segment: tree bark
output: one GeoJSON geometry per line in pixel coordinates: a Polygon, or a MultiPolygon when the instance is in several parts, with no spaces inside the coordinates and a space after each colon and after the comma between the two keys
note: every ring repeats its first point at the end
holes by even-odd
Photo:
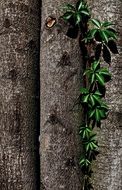
{"type": "MultiPolygon", "coordinates": [[[[81,175],[78,163],[79,161],[79,154],[80,150],[78,131],[79,127],[79,123],[81,115],[79,113],[76,109],[76,107],[73,109],[74,104],[79,96],[81,67],[82,63],[82,59],[80,55],[79,44],[78,40],[71,39],[66,36],[66,28],[65,23],[58,19],[61,15],[60,8],[64,2],[66,3],[68,2],[61,0],[50,1],[48,0],[42,0],[42,15],[41,38],[40,61],[40,70],[41,82],[40,88],[41,102],[41,122],[40,143],[41,165],[41,189],[52,190],[68,189],[69,190],[81,190],[81,175]],[[50,16],[56,19],[56,25],[51,28],[47,28],[45,24],[50,16]]],[[[75,3],[77,1],[71,0],[67,3],[75,3]]]]}
{"type": "Polygon", "coordinates": [[[39,122],[39,118],[37,113],[39,107],[37,104],[39,101],[38,87],[39,85],[37,78],[37,74],[39,76],[38,68],[39,58],[39,40],[40,18],[39,14],[40,10],[39,0],[7,0],[5,1],[0,1],[0,190],[34,190],[38,189],[39,179],[37,168],[39,168],[39,164],[36,164],[38,160],[38,154],[37,135],[39,122]]]}
{"type": "Polygon", "coordinates": [[[101,20],[108,20],[114,22],[114,28],[116,28],[119,33],[118,46],[119,51],[119,55],[115,56],[113,56],[112,63],[109,69],[112,74],[112,81],[107,84],[107,88],[106,101],[109,103],[110,111],[108,118],[102,124],[102,130],[99,131],[99,135],[100,134],[98,139],[100,147],[100,154],[97,161],[95,161],[94,168],[94,189],[97,190],[121,190],[122,188],[122,109],[121,105],[122,101],[122,67],[121,63],[122,57],[122,50],[121,52],[122,44],[122,32],[121,28],[122,18],[121,12],[122,8],[122,4],[121,0],[101,0],[88,0],[89,4],[90,4],[93,15],[95,18],[99,18],[101,20]]]}

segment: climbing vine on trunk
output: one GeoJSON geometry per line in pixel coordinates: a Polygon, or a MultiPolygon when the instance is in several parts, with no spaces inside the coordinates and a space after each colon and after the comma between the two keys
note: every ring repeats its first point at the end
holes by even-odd
{"type": "Polygon", "coordinates": [[[91,178],[93,172],[92,169],[92,163],[96,158],[99,153],[99,148],[98,141],[96,137],[96,133],[94,131],[95,126],[101,128],[101,121],[107,118],[109,110],[108,106],[104,99],[106,90],[105,83],[111,80],[111,75],[109,71],[108,67],[104,67],[104,62],[110,65],[111,63],[111,53],[118,54],[116,42],[117,38],[117,33],[113,27],[113,23],[106,21],[103,22],[97,19],[91,17],[91,14],[88,6],[86,2],[82,0],[80,0],[74,5],[68,4],[68,3],[63,6],[63,13],[62,18],[67,22],[69,27],[67,32],[67,36],[74,39],[79,37],[79,43],[81,51],[83,56],[84,72],[83,76],[84,78],[83,86],[81,87],[80,92],[79,101],[84,111],[84,117],[82,122],[80,126],[80,132],[79,132],[83,146],[83,152],[79,163],[81,167],[84,177],[83,176],[82,190],[89,190],[93,189],[91,178]]]}

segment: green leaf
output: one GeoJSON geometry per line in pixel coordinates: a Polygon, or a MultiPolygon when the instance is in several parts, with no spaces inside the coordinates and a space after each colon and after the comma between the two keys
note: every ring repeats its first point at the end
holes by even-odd
{"type": "Polygon", "coordinates": [[[86,131],[83,131],[83,138],[87,137],[86,136],[86,131]]]}
{"type": "Polygon", "coordinates": [[[86,166],[88,167],[91,163],[88,159],[86,162],[86,166]]]}
{"type": "Polygon", "coordinates": [[[96,37],[95,36],[96,31],[97,33],[97,29],[92,29],[88,32],[88,36],[92,38],[96,37]]]}
{"type": "Polygon", "coordinates": [[[98,61],[94,61],[92,64],[92,68],[94,71],[98,69],[100,66],[100,62],[98,61]]]}
{"type": "Polygon", "coordinates": [[[76,16],[76,24],[79,24],[81,20],[81,16],[78,12],[76,16]]]}
{"type": "Polygon", "coordinates": [[[81,0],[77,2],[76,7],[78,11],[82,8],[83,8],[83,1],[81,0]]]}
{"type": "Polygon", "coordinates": [[[83,96],[83,101],[84,103],[88,103],[89,95],[90,94],[83,96]]]}
{"type": "Polygon", "coordinates": [[[109,37],[106,32],[105,30],[103,31],[100,32],[100,33],[103,40],[104,41],[107,43],[108,43],[109,37]]]}
{"type": "Polygon", "coordinates": [[[92,131],[93,130],[89,127],[86,127],[87,132],[91,133],[92,131]]]}
{"type": "Polygon", "coordinates": [[[102,95],[97,89],[95,92],[95,95],[102,96],[102,95]]]}
{"type": "Polygon", "coordinates": [[[84,72],[83,76],[88,75],[88,76],[93,72],[89,69],[88,69],[84,72]]]}
{"type": "Polygon", "coordinates": [[[91,163],[88,159],[84,157],[83,159],[82,157],[79,164],[81,165],[81,167],[85,166],[88,167],[91,163]]]}
{"type": "Polygon", "coordinates": [[[93,148],[97,149],[98,148],[98,144],[97,146],[93,141],[92,144],[93,148]]]}
{"type": "Polygon", "coordinates": [[[94,141],[96,138],[96,134],[92,134],[90,137],[90,141],[94,141]]]}
{"type": "Polygon", "coordinates": [[[97,19],[91,19],[91,22],[96,26],[99,28],[101,27],[101,22],[97,19]]]}
{"type": "Polygon", "coordinates": [[[104,23],[103,21],[102,27],[106,27],[105,28],[113,25],[112,22],[105,21],[104,23]]]}
{"type": "Polygon", "coordinates": [[[100,96],[99,96],[95,94],[93,96],[95,101],[99,103],[101,102],[101,100],[100,96]]]}
{"type": "Polygon", "coordinates": [[[95,110],[90,110],[89,113],[89,118],[92,118],[94,115],[95,114],[95,110]]]}
{"type": "Polygon", "coordinates": [[[105,84],[104,77],[101,75],[97,73],[96,72],[96,77],[100,85],[104,86],[105,84]]]}
{"type": "Polygon", "coordinates": [[[87,144],[86,147],[86,151],[88,152],[90,145],[91,144],[87,144]]]}
{"type": "Polygon", "coordinates": [[[99,110],[99,113],[101,118],[105,118],[106,117],[106,113],[105,110],[99,110]]]}
{"type": "Polygon", "coordinates": [[[62,16],[64,20],[69,20],[73,14],[72,12],[67,12],[62,16]]]}
{"type": "Polygon", "coordinates": [[[98,73],[101,75],[111,76],[111,75],[108,70],[107,68],[102,68],[98,70],[98,73]]]}
{"type": "Polygon", "coordinates": [[[95,104],[94,95],[90,95],[90,101],[92,106],[96,105],[95,104]]]}
{"type": "Polygon", "coordinates": [[[113,32],[116,36],[117,34],[117,33],[115,29],[113,28],[107,28],[107,30],[113,32]]]}
{"type": "Polygon", "coordinates": [[[88,11],[88,9],[87,2],[86,4],[83,0],[79,0],[76,4],[76,9],[79,11],[84,10],[88,11]]]}
{"type": "Polygon", "coordinates": [[[96,140],[96,134],[92,134],[84,143],[86,151],[89,152],[87,151],[93,150],[97,148],[98,148],[98,146],[96,140]]]}
{"type": "Polygon", "coordinates": [[[89,92],[90,91],[86,88],[81,88],[80,91],[82,94],[88,94],[89,92]]]}
{"type": "Polygon", "coordinates": [[[95,113],[95,117],[96,121],[98,121],[99,122],[101,118],[99,111],[99,109],[96,109],[95,113]]]}
{"type": "Polygon", "coordinates": [[[89,12],[88,12],[84,10],[82,10],[81,13],[85,15],[89,16],[89,12]]]}
{"type": "Polygon", "coordinates": [[[92,141],[89,145],[90,149],[93,150],[94,149],[92,143],[92,141]]]}
{"type": "Polygon", "coordinates": [[[83,125],[81,126],[79,134],[81,135],[83,139],[86,138],[88,138],[90,134],[92,131],[92,129],[85,124],[86,125],[83,125]]]}
{"type": "Polygon", "coordinates": [[[81,165],[84,164],[85,160],[84,158],[80,160],[80,163],[81,165]]]}
{"type": "Polygon", "coordinates": [[[93,84],[95,80],[95,74],[92,74],[91,79],[91,84],[93,84]]]}
{"type": "Polygon", "coordinates": [[[105,109],[107,112],[109,108],[108,107],[106,103],[104,103],[106,102],[102,103],[101,108],[105,109]]]}
{"type": "Polygon", "coordinates": [[[117,37],[116,33],[112,32],[110,29],[106,29],[105,31],[106,35],[108,35],[109,38],[112,38],[116,40],[117,38],[117,37]]]}

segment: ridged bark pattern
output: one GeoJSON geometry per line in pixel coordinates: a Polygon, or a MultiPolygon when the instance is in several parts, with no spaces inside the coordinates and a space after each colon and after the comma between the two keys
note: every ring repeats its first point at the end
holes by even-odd
{"type": "Polygon", "coordinates": [[[94,164],[94,186],[95,190],[121,190],[122,188],[122,104],[122,66],[121,62],[122,58],[122,40],[121,42],[122,36],[122,30],[121,26],[122,22],[122,1],[120,0],[101,0],[90,0],[86,1],[88,2],[91,8],[93,17],[95,18],[99,18],[101,20],[108,20],[113,22],[118,34],[118,45],[119,55],[115,56],[112,57],[112,62],[110,67],[109,68],[112,75],[112,79],[111,82],[108,82],[106,88],[107,88],[105,100],[109,103],[110,111],[108,118],[102,124],[102,129],[98,131],[98,139],[100,147],[100,153],[97,159],[94,164]]]}
{"type": "Polygon", "coordinates": [[[39,55],[39,36],[40,22],[39,11],[40,13],[39,5],[39,1],[33,0],[34,1],[26,0],[2,0],[0,3],[0,190],[34,190],[38,189],[37,184],[38,184],[37,179],[40,179],[37,175],[37,161],[38,153],[37,140],[38,120],[37,115],[38,111],[38,107],[37,103],[39,99],[37,92],[38,83],[37,80],[38,71],[39,55]]]}
{"type": "MultiPolygon", "coordinates": [[[[78,131],[79,120],[81,116],[78,112],[77,107],[73,108],[75,102],[79,95],[80,83],[80,69],[82,66],[82,59],[80,53],[78,42],[78,39],[74,40],[67,37],[66,34],[66,25],[58,18],[61,16],[61,12],[60,7],[67,1],[59,0],[52,1],[48,0],[42,0],[42,20],[41,33],[40,66],[41,86],[40,90],[41,94],[41,123],[40,142],[41,164],[41,189],[52,190],[59,190],[63,189],[74,190],[79,190],[81,187],[81,180],[80,182],[81,175],[78,163],[79,161],[79,148],[80,150],[78,131]],[[50,29],[45,26],[46,21],[49,16],[56,18],[56,25],[50,29]]],[[[69,3],[74,3],[77,1],[70,0],[69,3]]]]}

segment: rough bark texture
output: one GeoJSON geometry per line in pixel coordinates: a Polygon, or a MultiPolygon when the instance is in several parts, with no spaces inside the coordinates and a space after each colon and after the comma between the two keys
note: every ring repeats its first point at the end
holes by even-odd
{"type": "MultiPolygon", "coordinates": [[[[60,6],[67,1],[59,0],[50,0],[42,0],[42,16],[41,39],[41,55],[40,59],[41,91],[41,128],[40,145],[41,161],[41,189],[52,190],[68,189],[69,190],[81,190],[81,180],[80,182],[81,175],[78,164],[79,152],[78,147],[80,147],[78,137],[79,114],[75,107],[73,111],[72,109],[77,98],[78,98],[80,85],[80,67],[82,63],[81,59],[80,52],[78,45],[78,40],[73,40],[69,38],[65,35],[65,24],[59,19],[60,6]],[[57,25],[50,29],[46,28],[45,23],[48,16],[52,16],[56,19],[57,25]],[[61,27],[59,26],[61,23],[61,27]]],[[[75,0],[70,0],[69,3],[75,3],[75,0]]]]}
{"type": "Polygon", "coordinates": [[[39,37],[39,19],[40,21],[39,12],[39,1],[33,0],[1,0],[0,3],[0,190],[33,190],[40,189],[36,186],[38,185],[37,181],[39,178],[37,175],[37,159],[38,155],[37,150],[38,150],[37,143],[38,118],[37,117],[38,106],[37,104],[38,100],[37,91],[38,84],[37,83],[38,65],[39,59],[38,61],[39,37]]]}
{"type": "Polygon", "coordinates": [[[122,58],[122,40],[121,42],[122,36],[122,30],[121,26],[122,22],[122,12],[121,14],[122,6],[122,1],[120,0],[101,0],[88,0],[89,4],[91,5],[91,9],[95,18],[99,18],[102,20],[106,20],[106,19],[114,22],[115,26],[114,26],[119,32],[118,46],[119,52],[120,54],[116,56],[113,56],[112,63],[110,67],[110,70],[112,74],[112,81],[107,84],[107,88],[106,101],[109,103],[110,107],[110,113],[107,120],[102,124],[102,129],[99,133],[100,149],[100,154],[97,161],[95,162],[94,169],[94,186],[95,190],[121,190],[122,188],[122,106],[121,108],[122,100],[122,66],[121,62],[122,58]]]}

